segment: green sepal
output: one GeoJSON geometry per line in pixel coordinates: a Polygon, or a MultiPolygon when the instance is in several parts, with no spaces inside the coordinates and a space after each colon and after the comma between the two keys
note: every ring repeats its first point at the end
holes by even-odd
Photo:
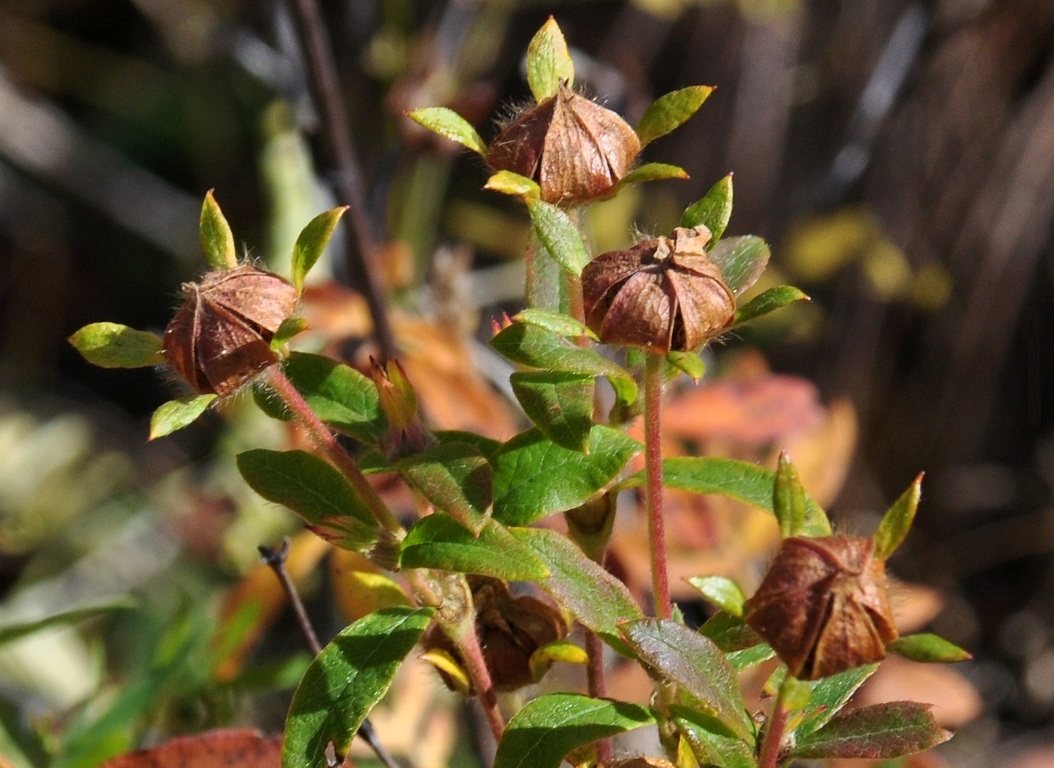
{"type": "Polygon", "coordinates": [[[426,107],[406,112],[408,117],[427,129],[464,146],[482,156],[488,151],[485,143],[474,128],[463,118],[451,109],[444,107],[426,107]]]}
{"type": "Polygon", "coordinates": [[[338,223],[350,206],[342,206],[320,214],[310,221],[300,233],[294,245],[292,256],[292,282],[298,294],[302,293],[306,276],[324,252],[338,223]]]}
{"type": "Polygon", "coordinates": [[[714,89],[709,86],[691,86],[662,95],[654,101],[645,111],[635,129],[642,147],[674,130],[688,120],[702,105],[714,89]]]}
{"type": "Polygon", "coordinates": [[[205,393],[167,402],[155,410],[151,418],[149,435],[148,439],[153,440],[170,434],[189,425],[199,417],[218,396],[212,393],[205,393]]]}
{"type": "Polygon", "coordinates": [[[69,343],[89,362],[94,365],[106,368],[133,368],[159,365],[165,362],[163,351],[163,339],[156,334],[137,330],[121,324],[106,322],[99,322],[82,327],[68,338],[69,343]]]}
{"type": "Polygon", "coordinates": [[[213,195],[213,190],[209,190],[206,194],[200,214],[199,242],[206,261],[212,268],[218,270],[231,269],[237,266],[237,254],[232,230],[213,195]]]}
{"type": "Polygon", "coordinates": [[[574,65],[562,32],[551,15],[529,43],[526,60],[527,77],[528,83],[536,102],[540,103],[556,95],[562,82],[570,86],[574,81],[574,65]]]}

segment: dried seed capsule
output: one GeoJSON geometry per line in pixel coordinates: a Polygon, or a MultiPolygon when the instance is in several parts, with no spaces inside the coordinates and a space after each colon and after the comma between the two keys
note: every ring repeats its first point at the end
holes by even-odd
{"type": "Polygon", "coordinates": [[[676,228],[673,237],[660,237],[644,241],[629,249],[604,253],[588,264],[581,275],[587,325],[606,343],[628,345],[659,353],[694,350],[723,331],[732,321],[736,306],[735,296],[725,283],[720,270],[707,256],[705,246],[710,239],[710,232],[704,226],[692,229],[676,228]]]}
{"type": "Polygon", "coordinates": [[[784,540],[757,593],[746,602],[744,618],[774,649],[793,675],[804,680],[814,680],[884,658],[886,646],[898,637],[891,611],[884,562],[873,557],[873,541],[869,538],[837,535],[817,538],[793,537],[784,540]]]}
{"type": "Polygon", "coordinates": [[[507,126],[491,143],[485,159],[494,170],[507,170],[534,179],[540,186],[542,199],[551,203],[570,206],[609,196],[614,186],[628,173],[640,151],[640,141],[631,127],[615,113],[575,93],[562,82],[556,95],[542,102],[507,126]]]}
{"type": "Polygon", "coordinates": [[[200,283],[183,283],[184,303],[165,330],[163,348],[166,361],[196,392],[227,395],[268,366],[278,361],[278,356],[268,345],[281,324],[293,314],[298,299],[296,289],[282,277],[249,265],[241,265],[232,269],[208,272],[200,283]]]}

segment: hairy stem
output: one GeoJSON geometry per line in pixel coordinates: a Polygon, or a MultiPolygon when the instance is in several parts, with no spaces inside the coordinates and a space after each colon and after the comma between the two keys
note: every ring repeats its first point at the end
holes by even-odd
{"type": "Polygon", "coordinates": [[[655,610],[658,618],[670,618],[671,606],[668,577],[668,565],[663,510],[663,478],[661,444],[661,415],[665,356],[649,353],[646,362],[644,385],[645,454],[646,486],[646,503],[648,522],[650,559],[655,610]]]}
{"type": "MultiPolygon", "coordinates": [[[[286,537],[279,549],[263,546],[258,547],[263,562],[273,570],[293,608],[299,625],[312,654],[317,657],[322,651],[322,646],[306,612],[298,591],[286,567],[286,560],[289,552],[290,542],[286,537]]],[[[380,741],[368,717],[362,721],[357,733],[367,744],[386,768],[399,768],[398,764],[380,741]]],[[[343,762],[345,755],[336,754],[338,762],[343,762]]]]}
{"type": "Polygon", "coordinates": [[[781,686],[778,694],[773,704],[769,718],[764,730],[758,764],[759,768],[777,768],[781,744],[788,720],[788,713],[785,703],[786,693],[788,689],[789,674],[781,686]]]}
{"type": "Polygon", "coordinates": [[[304,428],[316,445],[322,449],[350,483],[381,525],[397,535],[403,529],[394,515],[367,480],[355,461],[348,453],[331,430],[314,412],[304,398],[284,373],[280,365],[273,365],[268,372],[268,382],[304,428]]]}
{"type": "MultiPolygon", "coordinates": [[[[589,659],[587,669],[588,690],[591,697],[597,699],[606,697],[606,676],[603,656],[604,652],[604,645],[599,636],[594,631],[585,630],[585,648],[589,659]]],[[[613,747],[610,738],[604,738],[597,742],[597,756],[601,763],[605,764],[611,762],[613,755],[613,747]]]]}
{"type": "Polygon", "coordinates": [[[371,230],[362,183],[362,173],[351,143],[351,131],[341,96],[336,64],[317,0],[288,0],[300,44],[306,64],[308,81],[319,116],[323,152],[334,172],[334,185],[340,202],[350,206],[349,215],[353,238],[348,238],[346,259],[354,284],[365,296],[372,319],[375,336],[383,359],[387,360],[394,354],[395,346],[383,290],[378,277],[378,270],[370,267],[376,263],[377,245],[371,230]]]}

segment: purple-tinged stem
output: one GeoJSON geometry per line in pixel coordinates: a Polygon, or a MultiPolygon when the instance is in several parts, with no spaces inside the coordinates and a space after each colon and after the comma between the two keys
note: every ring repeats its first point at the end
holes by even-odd
{"type": "Polygon", "coordinates": [[[758,764],[759,768],[777,768],[781,745],[788,720],[788,713],[785,701],[787,686],[786,680],[781,686],[779,693],[774,701],[768,721],[765,727],[758,764]]]}
{"type": "Polygon", "coordinates": [[[651,571],[656,617],[666,619],[672,615],[668,577],[668,561],[665,536],[665,524],[663,512],[663,478],[661,440],[662,433],[661,422],[664,365],[665,359],[663,355],[649,354],[646,361],[644,381],[644,401],[646,500],[648,522],[651,571]]]}

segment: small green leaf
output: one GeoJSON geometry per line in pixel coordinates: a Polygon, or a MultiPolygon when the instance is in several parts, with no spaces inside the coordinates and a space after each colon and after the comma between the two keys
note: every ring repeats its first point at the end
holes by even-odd
{"type": "Polygon", "coordinates": [[[681,180],[689,178],[688,174],[682,167],[661,163],[646,163],[633,169],[620,180],[620,186],[624,185],[674,179],[681,180]]]}
{"type": "Polygon", "coordinates": [[[757,768],[753,747],[742,739],[728,734],[726,729],[715,723],[713,718],[688,706],[674,704],[669,708],[679,732],[685,737],[692,752],[699,764],[708,768],[757,768]]]}
{"type": "Polygon", "coordinates": [[[931,748],[949,739],[951,735],[937,724],[930,711],[931,705],[912,702],[892,702],[864,707],[837,715],[823,728],[797,741],[791,752],[791,756],[804,759],[845,758],[888,759],[918,752],[931,748]]]}
{"type": "Polygon", "coordinates": [[[619,632],[619,624],[625,620],[641,618],[643,614],[625,585],[588,557],[566,537],[553,530],[534,528],[514,528],[509,531],[536,554],[550,572],[549,577],[539,582],[539,586],[559,604],[567,610],[584,626],[598,634],[618,651],[627,653],[619,632]]]}
{"type": "MultiPolygon", "coordinates": [[[[772,499],[774,483],[774,474],[752,463],[713,457],[679,457],[663,460],[663,486],[686,490],[701,494],[716,493],[748,503],[766,511],[773,512],[772,499]]],[[[807,498],[805,520],[802,533],[809,536],[831,536],[831,527],[823,510],[811,500],[807,498]]],[[[644,471],[629,476],[618,485],[619,489],[644,485],[644,471]]]]}
{"type": "Polygon", "coordinates": [[[561,336],[537,326],[523,323],[514,323],[492,338],[490,344],[499,353],[513,362],[540,369],[558,372],[605,376],[610,380],[620,401],[630,405],[637,397],[637,386],[632,376],[627,370],[605,358],[594,350],[577,346],[561,336]]]}
{"type": "Polygon", "coordinates": [[[299,235],[293,249],[292,260],[292,282],[298,294],[302,292],[305,279],[308,273],[322,255],[342,215],[347,211],[349,206],[343,206],[324,212],[311,220],[299,235]]]}
{"type": "Polygon", "coordinates": [[[737,297],[754,284],[764,271],[770,256],[769,246],[760,238],[748,235],[723,239],[708,252],[708,256],[721,270],[724,281],[737,297]]]}
{"type": "Polygon", "coordinates": [[[6,622],[0,625],[0,645],[10,642],[48,628],[73,624],[89,619],[115,612],[129,609],[134,606],[134,602],[126,597],[102,603],[75,608],[30,621],[16,622],[6,622]]]}
{"type": "Polygon", "coordinates": [[[903,542],[911,528],[921,495],[921,483],[924,475],[920,473],[909,487],[894,503],[885,514],[874,535],[874,557],[881,560],[887,560],[903,542]]]}
{"type": "Polygon", "coordinates": [[[400,563],[403,568],[431,568],[484,575],[509,581],[538,581],[549,576],[549,570],[533,550],[511,534],[508,530],[492,519],[486,521],[477,537],[447,514],[435,513],[422,518],[416,522],[403,541],[400,563]]]}
{"type": "Polygon", "coordinates": [[[550,255],[561,267],[564,271],[575,277],[579,277],[586,264],[590,262],[590,256],[579,231],[566,212],[554,205],[538,199],[528,199],[526,202],[534,230],[543,246],[550,255]]]}
{"type": "Polygon", "coordinates": [[[164,364],[162,337],[152,333],[136,330],[124,325],[106,322],[101,322],[85,326],[70,336],[68,340],[86,360],[94,365],[107,368],[133,368],[164,364]]]}
{"type": "Polygon", "coordinates": [[[489,461],[501,446],[501,442],[476,433],[458,430],[438,430],[432,435],[441,443],[459,443],[471,445],[489,461]]]}
{"type": "Polygon", "coordinates": [[[534,372],[515,372],[510,376],[511,385],[518,401],[527,415],[543,434],[558,445],[572,450],[585,451],[593,421],[595,383],[590,375],[539,371],[534,372]]]}
{"type": "Polygon", "coordinates": [[[183,399],[170,401],[161,405],[152,415],[148,440],[153,440],[170,434],[189,425],[199,417],[218,396],[214,394],[208,393],[193,396],[183,399]]]}
{"type": "Polygon", "coordinates": [[[271,349],[277,352],[281,352],[285,350],[288,343],[295,336],[307,329],[308,325],[306,319],[298,316],[294,316],[284,319],[281,324],[274,334],[269,345],[271,349]]]}
{"type": "Polygon", "coordinates": [[[809,711],[795,729],[796,738],[800,739],[820,729],[834,717],[848,702],[861,685],[874,674],[878,667],[877,662],[850,669],[811,683],[812,693],[809,703],[809,711]]]}
{"type": "Polygon", "coordinates": [[[201,209],[199,239],[201,248],[206,261],[214,269],[230,269],[237,266],[237,256],[233,234],[229,225],[213,195],[213,190],[208,190],[201,209]]]}
{"type": "Polygon", "coordinates": [[[802,301],[811,301],[810,297],[800,290],[792,286],[778,286],[763,291],[737,310],[733,322],[733,326],[738,326],[759,318],[795,302],[802,301]]]}
{"type": "Polygon", "coordinates": [[[268,501],[284,505],[299,515],[319,535],[343,548],[357,552],[377,540],[376,523],[370,510],[350,484],[336,469],[322,459],[303,451],[275,451],[263,449],[254,449],[237,455],[238,469],[249,486],[268,501]]]}
{"type": "Polygon", "coordinates": [[[486,519],[486,512],[492,501],[492,470],[486,459],[475,446],[464,443],[448,442],[436,445],[396,461],[396,467],[405,481],[438,509],[447,513],[474,533],[479,533],[486,519]]]}
{"type": "Polygon", "coordinates": [[[700,629],[700,634],[711,639],[724,653],[735,670],[740,671],[772,658],[775,654],[774,650],[764,642],[760,636],[739,617],[720,610],[707,620],[700,629]]]}
{"type": "Polygon", "coordinates": [[[674,621],[659,619],[643,619],[621,625],[622,636],[639,658],[665,680],[675,682],[681,690],[694,697],[696,707],[714,717],[733,734],[748,742],[754,739],[753,726],[739,687],[734,671],[719,648],[708,638],[674,621]]]}
{"type": "Polygon", "coordinates": [[[560,28],[551,16],[534,36],[528,46],[526,65],[528,82],[536,102],[540,103],[556,95],[562,82],[572,86],[574,79],[574,66],[566,43],[560,28]]]}
{"type": "Polygon", "coordinates": [[[490,176],[485,184],[484,189],[515,197],[519,197],[528,200],[540,198],[540,187],[534,180],[511,171],[501,170],[490,176]]]}
{"type": "MultiPolygon", "coordinates": [[[[283,371],[318,416],[329,425],[367,444],[376,445],[387,427],[387,421],[380,407],[377,391],[372,381],[357,371],[326,356],[294,352],[283,364],[283,371]]],[[[288,420],[293,416],[274,391],[261,382],[255,392],[256,402],[264,412],[273,418],[288,420]]]]}
{"type": "Polygon", "coordinates": [[[427,107],[413,110],[407,113],[408,117],[429,130],[462,145],[471,150],[481,155],[486,153],[487,147],[478,133],[466,120],[452,110],[445,107],[427,107]]]}
{"type": "Polygon", "coordinates": [[[702,105],[713,91],[711,86],[690,86],[685,88],[665,94],[657,99],[646,109],[639,122],[636,129],[642,147],[674,130],[688,120],[702,105]]]}
{"type": "Polygon", "coordinates": [[[691,577],[686,581],[694,588],[711,604],[733,616],[742,616],[744,603],[746,599],[742,591],[736,583],[726,577],[715,575],[691,577]]]}
{"type": "Polygon", "coordinates": [[[810,702],[813,693],[813,689],[809,682],[797,680],[793,677],[785,677],[781,689],[781,694],[783,705],[788,712],[796,713],[804,709],[810,702]]]}
{"type": "Polygon", "coordinates": [[[728,225],[733,210],[733,191],[732,174],[728,174],[712,186],[705,196],[687,208],[681,218],[680,226],[688,228],[703,226],[710,230],[712,238],[709,245],[712,249],[721,238],[728,225]]]}
{"type": "Polygon", "coordinates": [[[583,323],[569,315],[532,308],[528,308],[515,315],[514,320],[520,323],[536,326],[557,335],[568,337],[579,337],[584,336],[598,342],[596,334],[583,323]]]}
{"type": "Polygon", "coordinates": [[[886,647],[891,651],[911,660],[928,663],[954,663],[968,660],[972,658],[971,654],[953,643],[937,635],[929,633],[920,633],[901,637],[886,647]]]}
{"type": "Polygon", "coordinates": [[[788,538],[801,535],[805,523],[806,513],[806,495],[797,473],[786,451],[782,450],[779,456],[773,491],[773,510],[779,524],[781,537],[788,538]]]}
{"type": "Polygon", "coordinates": [[[433,610],[392,607],[368,615],[345,628],[312,662],[294,695],[286,721],[282,757],[283,768],[315,768],[326,764],[330,743],[341,754],[346,753],[352,739],[371,709],[383,697],[407,654],[412,650],[430,622],[433,610]]]}
{"type": "Polygon", "coordinates": [[[683,372],[696,382],[701,380],[705,373],[705,364],[699,355],[700,354],[681,351],[670,351],[666,357],[667,361],[670,365],[683,372]]]}
{"type": "Polygon", "coordinates": [[[614,480],[632,456],[641,450],[640,444],[620,431],[596,424],[590,431],[585,453],[563,447],[544,437],[540,431],[533,429],[516,436],[506,443],[494,457],[494,518],[508,525],[527,525],[543,517],[570,509],[581,504],[614,480]]]}

